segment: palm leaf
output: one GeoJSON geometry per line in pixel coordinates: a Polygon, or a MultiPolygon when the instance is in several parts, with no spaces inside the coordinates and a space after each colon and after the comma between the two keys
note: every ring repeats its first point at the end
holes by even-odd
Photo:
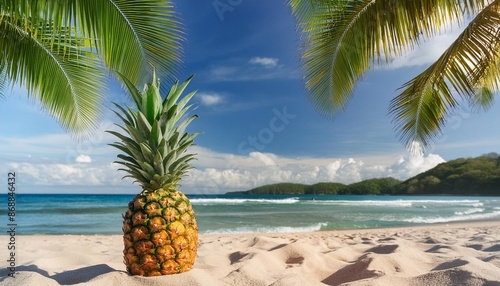
{"type": "Polygon", "coordinates": [[[5,71],[10,81],[25,86],[30,93],[29,96],[36,98],[61,124],[64,128],[76,131],[82,131],[89,127],[94,127],[100,113],[101,86],[103,86],[104,77],[98,63],[94,61],[92,54],[78,49],[78,43],[75,39],[67,40],[61,45],[55,42],[51,43],[49,35],[45,34],[43,28],[38,29],[36,35],[25,32],[22,26],[23,23],[10,21],[5,15],[0,23],[0,30],[4,35],[0,40],[0,49],[3,53],[3,59],[5,63],[5,71]]]}
{"type": "Polygon", "coordinates": [[[4,65],[0,64],[0,98],[4,98],[5,97],[5,93],[4,92],[6,88],[7,82],[7,75],[6,70],[4,65]]]}
{"type": "Polygon", "coordinates": [[[103,57],[108,69],[119,71],[138,86],[151,76],[150,65],[154,66],[161,76],[171,75],[171,71],[177,68],[180,61],[180,51],[181,34],[180,25],[174,11],[172,2],[168,0],[91,0],[83,1],[71,0],[77,12],[78,23],[82,34],[90,39],[94,39],[94,46],[103,57]],[[128,58],[135,59],[142,59],[138,61],[123,60],[128,58]]]}
{"type": "Polygon", "coordinates": [[[392,1],[352,0],[291,0],[290,4],[293,12],[297,19],[299,27],[306,38],[302,59],[304,63],[306,86],[309,91],[309,97],[317,109],[324,114],[333,115],[343,110],[347,105],[352,95],[353,90],[358,80],[369,68],[373,64],[383,60],[389,61],[395,56],[400,56],[417,44],[420,39],[420,35],[430,36],[441,30],[444,25],[454,21],[459,21],[463,19],[465,14],[472,13],[481,7],[476,1],[467,1],[468,5],[462,5],[460,1],[432,0],[414,0],[410,1],[400,0],[392,1]]]}
{"type": "Polygon", "coordinates": [[[182,39],[178,21],[175,15],[171,1],[166,0],[3,0],[0,3],[0,30],[2,34],[0,41],[0,50],[3,54],[1,65],[5,64],[6,78],[0,77],[0,95],[7,82],[19,83],[28,89],[31,96],[41,101],[49,113],[59,120],[64,128],[73,131],[80,131],[93,127],[100,113],[100,101],[104,85],[103,68],[123,73],[136,85],[150,76],[150,64],[154,65],[161,76],[170,75],[178,68],[181,52],[180,43],[182,39]]]}
{"type": "Polygon", "coordinates": [[[473,107],[488,108],[492,104],[494,92],[498,90],[500,79],[499,65],[500,59],[500,1],[496,0],[486,7],[474,18],[456,40],[433,65],[403,86],[404,91],[391,101],[390,113],[395,117],[396,129],[400,134],[402,140],[408,147],[415,141],[419,142],[426,146],[438,136],[447,116],[462,103],[468,103],[473,107]]]}

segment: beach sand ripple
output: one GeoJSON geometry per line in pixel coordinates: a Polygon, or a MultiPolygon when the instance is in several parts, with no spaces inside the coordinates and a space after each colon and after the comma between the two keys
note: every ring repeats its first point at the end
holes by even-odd
{"type": "MultiPolygon", "coordinates": [[[[189,285],[217,286],[226,285],[270,285],[274,286],[333,285],[371,286],[384,285],[500,285],[500,220],[419,227],[292,233],[201,235],[198,257],[194,269],[186,273],[160,277],[134,277],[128,275],[122,262],[122,237],[117,235],[104,236],[100,235],[90,236],[67,235],[55,236],[17,236],[17,269],[16,278],[7,277],[5,258],[0,264],[0,285],[12,286],[23,285],[47,286],[60,285],[118,285],[122,286],[189,285]]],[[[7,236],[0,236],[5,243],[7,236]]]]}

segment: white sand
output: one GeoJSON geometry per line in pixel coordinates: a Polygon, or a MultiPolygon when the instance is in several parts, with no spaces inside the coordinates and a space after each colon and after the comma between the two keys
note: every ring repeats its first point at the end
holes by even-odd
{"type": "Polygon", "coordinates": [[[121,286],[136,285],[201,285],[205,286],[244,285],[392,285],[500,285],[500,221],[480,222],[405,228],[293,233],[226,235],[202,235],[197,259],[194,269],[186,273],[168,276],[146,278],[128,276],[122,261],[122,239],[120,235],[106,236],[77,236],[73,235],[55,236],[16,236],[17,273],[14,278],[7,276],[6,261],[9,257],[6,248],[8,236],[0,236],[1,255],[0,260],[0,285],[32,285],[36,286],[55,285],[117,285],[121,286]]]}

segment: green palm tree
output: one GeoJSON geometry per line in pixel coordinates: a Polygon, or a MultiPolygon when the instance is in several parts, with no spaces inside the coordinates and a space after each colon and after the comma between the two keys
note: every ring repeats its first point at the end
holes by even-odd
{"type": "Polygon", "coordinates": [[[487,109],[493,103],[494,93],[499,90],[500,75],[500,0],[300,0],[289,0],[292,11],[298,22],[299,29],[305,37],[302,58],[304,66],[306,85],[313,103],[321,113],[332,115],[344,110],[353,94],[353,89],[361,76],[374,64],[386,63],[405,54],[408,50],[417,48],[420,43],[438,34],[451,25],[458,23],[466,26],[460,35],[436,61],[425,70],[402,86],[399,94],[391,101],[389,113],[393,116],[395,127],[403,143],[410,147],[416,142],[420,142],[422,146],[428,146],[439,136],[449,114],[461,104],[467,104],[471,107],[487,109]]]}
{"type": "Polygon", "coordinates": [[[0,5],[0,95],[4,95],[6,87],[10,84],[19,84],[28,90],[28,96],[38,100],[60,123],[67,131],[78,132],[91,129],[95,126],[101,112],[100,102],[106,83],[107,71],[119,72],[138,86],[150,77],[152,64],[158,73],[164,75],[177,69],[180,61],[180,49],[181,33],[171,0],[1,0],[0,5]]]}

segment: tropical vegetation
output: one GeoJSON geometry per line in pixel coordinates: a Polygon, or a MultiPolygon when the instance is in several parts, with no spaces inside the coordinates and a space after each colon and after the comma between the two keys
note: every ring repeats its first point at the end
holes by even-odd
{"type": "Polygon", "coordinates": [[[441,164],[430,170],[422,173],[401,183],[397,188],[396,192],[400,194],[442,194],[465,195],[500,195],[500,156],[496,153],[491,153],[475,158],[461,158],[449,161],[445,164],[441,164]]]}
{"type": "Polygon", "coordinates": [[[334,182],[324,182],[311,185],[291,183],[280,183],[261,186],[247,191],[231,193],[254,195],[312,195],[319,195],[323,194],[332,195],[475,195],[500,196],[500,155],[496,153],[490,153],[474,158],[461,158],[442,163],[431,169],[406,180],[402,181],[390,177],[369,179],[347,185],[334,182]]]}
{"type": "Polygon", "coordinates": [[[65,129],[77,133],[95,127],[102,110],[101,102],[108,74],[116,71],[124,75],[137,85],[145,83],[151,76],[151,64],[161,76],[171,75],[180,61],[180,52],[181,33],[171,0],[1,0],[0,6],[0,95],[5,96],[8,85],[20,85],[27,89],[29,97],[39,102],[65,129]]]}
{"type": "Polygon", "coordinates": [[[107,131],[117,137],[121,141],[111,144],[121,152],[116,163],[121,164],[128,177],[132,178],[141,185],[141,192],[130,202],[123,218],[124,262],[129,273],[134,275],[153,276],[172,274],[188,271],[193,267],[197,252],[198,242],[198,230],[196,218],[191,204],[186,196],[178,190],[180,178],[191,168],[190,162],[196,156],[188,151],[198,133],[187,133],[186,128],[196,115],[188,115],[189,102],[196,92],[181,96],[192,78],[181,84],[175,83],[163,100],[160,94],[159,81],[154,73],[152,82],[147,84],[142,93],[137,90],[132,82],[122,75],[119,75],[126,85],[135,103],[135,108],[124,108],[116,104],[116,114],[122,121],[121,132],[107,131]]]}
{"type": "Polygon", "coordinates": [[[278,183],[261,186],[247,191],[229,193],[232,194],[266,195],[329,195],[354,195],[363,194],[370,195],[393,194],[395,186],[401,182],[393,178],[375,178],[347,185],[341,183],[331,182],[322,182],[311,185],[292,183],[278,183]]]}
{"type": "Polygon", "coordinates": [[[289,2],[305,40],[302,55],[306,84],[311,101],[321,113],[334,116],[345,109],[353,95],[353,90],[360,79],[370,67],[384,63],[390,63],[393,59],[400,57],[453,25],[464,27],[463,31],[435,62],[422,72],[401,86],[399,93],[390,103],[390,112],[401,140],[409,147],[416,146],[428,147],[439,136],[448,116],[460,106],[467,105],[474,109],[486,109],[492,105],[495,92],[499,91],[500,75],[500,0],[306,0],[290,0],[289,2]]]}

